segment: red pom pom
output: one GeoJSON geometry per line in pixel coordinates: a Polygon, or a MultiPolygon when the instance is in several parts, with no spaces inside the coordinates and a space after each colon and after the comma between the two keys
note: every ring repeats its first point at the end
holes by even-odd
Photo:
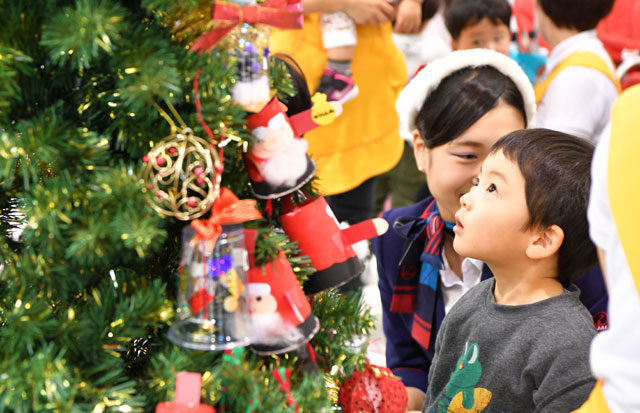
{"type": "Polygon", "coordinates": [[[150,156],[146,155],[145,156],[144,155],[142,159],[143,161],[143,162],[147,163],[149,161],[149,157],[150,156]]]}
{"type": "Polygon", "coordinates": [[[340,390],[338,400],[345,412],[352,413],[405,413],[408,401],[406,390],[403,384],[388,368],[368,365],[362,372],[357,371],[345,381],[340,390]]]}
{"type": "Polygon", "coordinates": [[[205,183],[205,179],[201,177],[198,177],[196,180],[197,184],[200,185],[204,184],[205,183]]]}
{"type": "Polygon", "coordinates": [[[176,147],[170,147],[168,150],[169,153],[172,154],[172,155],[177,153],[178,151],[176,147]]]}
{"type": "Polygon", "coordinates": [[[192,208],[196,206],[197,204],[197,200],[194,198],[189,198],[187,202],[187,205],[192,208]]]}
{"type": "Polygon", "coordinates": [[[194,174],[197,175],[201,175],[204,171],[205,170],[201,167],[196,167],[194,170],[194,174]]]}
{"type": "Polygon", "coordinates": [[[165,162],[164,158],[160,157],[158,157],[156,158],[156,162],[159,166],[163,166],[165,163],[165,162]]]}

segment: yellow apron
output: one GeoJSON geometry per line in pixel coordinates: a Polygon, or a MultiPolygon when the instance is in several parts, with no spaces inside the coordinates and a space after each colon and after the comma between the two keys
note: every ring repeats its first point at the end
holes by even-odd
{"type": "MultiPolygon", "coordinates": [[[[343,114],[331,124],[316,129],[306,134],[310,156],[317,162],[318,188],[323,195],[333,195],[353,189],[366,180],[392,169],[399,160],[403,150],[403,142],[398,133],[398,117],[395,107],[395,101],[406,80],[407,75],[403,57],[392,41],[390,24],[357,26],[357,43],[353,60],[353,78],[359,89],[359,96],[345,104],[343,114]]],[[[323,48],[319,23],[320,14],[305,15],[303,30],[281,30],[273,29],[270,38],[270,53],[285,53],[293,57],[301,67],[306,77],[311,94],[317,89],[327,60],[326,52],[323,48]]]]}
{"type": "MultiPolygon", "coordinates": [[[[618,234],[621,243],[639,296],[640,293],[640,218],[637,209],[640,204],[640,193],[637,189],[637,183],[640,179],[640,163],[636,160],[640,152],[640,140],[636,138],[640,126],[640,85],[628,89],[621,95],[614,106],[612,114],[610,142],[608,160],[608,191],[611,210],[618,234]]],[[[598,382],[587,402],[576,412],[581,413],[604,413],[609,412],[601,387],[602,383],[598,382]]]]}
{"type": "Polygon", "coordinates": [[[613,109],[608,165],[608,185],[610,205],[618,234],[621,243],[637,290],[640,296],[640,214],[638,214],[638,205],[640,205],[640,193],[637,189],[637,184],[640,179],[640,164],[637,159],[640,154],[640,141],[637,134],[640,129],[640,86],[635,86],[626,90],[617,101],[613,109]]]}
{"type": "Polygon", "coordinates": [[[615,73],[612,73],[607,64],[600,56],[593,52],[579,51],[571,54],[566,58],[557,66],[553,70],[543,81],[535,86],[535,90],[536,104],[539,104],[546,92],[549,86],[558,74],[568,67],[573,66],[581,66],[594,69],[602,73],[609,78],[616,87],[619,94],[621,90],[620,84],[615,73]]]}

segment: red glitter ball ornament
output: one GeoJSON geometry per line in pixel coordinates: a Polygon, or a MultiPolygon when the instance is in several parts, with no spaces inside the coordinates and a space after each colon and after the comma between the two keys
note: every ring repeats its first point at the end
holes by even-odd
{"type": "Polygon", "coordinates": [[[168,150],[169,153],[172,154],[172,155],[177,153],[178,151],[179,150],[175,147],[170,147],[168,150]]]}
{"type": "Polygon", "coordinates": [[[398,377],[394,376],[392,372],[387,368],[368,364],[363,371],[355,371],[352,376],[345,381],[339,391],[338,401],[345,412],[352,413],[404,413],[407,407],[408,399],[405,387],[398,377]]]}
{"type": "Polygon", "coordinates": [[[201,167],[196,167],[194,170],[194,174],[197,175],[202,175],[204,173],[204,169],[201,167]]]}
{"type": "Polygon", "coordinates": [[[165,163],[165,162],[164,158],[160,157],[158,157],[156,158],[156,162],[159,166],[163,166],[165,163]]]}
{"type": "Polygon", "coordinates": [[[192,208],[196,206],[197,204],[197,200],[195,198],[191,198],[187,200],[187,205],[192,208]]]}
{"type": "Polygon", "coordinates": [[[142,159],[144,163],[147,163],[149,161],[149,157],[148,155],[144,155],[142,159]]]}

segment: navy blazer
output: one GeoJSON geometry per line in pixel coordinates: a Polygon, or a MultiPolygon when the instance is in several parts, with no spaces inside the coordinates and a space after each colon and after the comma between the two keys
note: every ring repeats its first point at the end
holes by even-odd
{"type": "MultiPolygon", "coordinates": [[[[390,306],[400,259],[404,251],[405,240],[391,228],[384,235],[373,239],[373,249],[376,256],[383,315],[383,327],[386,339],[386,363],[393,373],[401,378],[405,386],[417,388],[426,391],[428,384],[428,372],[434,355],[436,337],[445,314],[443,297],[440,289],[437,290],[435,321],[433,326],[428,351],[419,345],[411,336],[411,328],[414,314],[390,312],[390,306]]],[[[608,298],[602,274],[599,268],[593,268],[576,282],[581,291],[580,299],[590,311],[599,330],[606,327],[608,298]],[[600,324],[604,321],[605,325],[600,324]]],[[[418,203],[407,207],[387,211],[382,215],[392,227],[396,219],[403,216],[420,216],[433,197],[430,197],[418,203]]],[[[485,264],[482,276],[483,280],[493,276],[485,264]]]]}

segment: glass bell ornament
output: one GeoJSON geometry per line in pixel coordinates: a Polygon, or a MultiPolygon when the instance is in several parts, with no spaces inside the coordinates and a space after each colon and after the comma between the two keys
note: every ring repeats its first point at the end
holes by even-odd
{"type": "Polygon", "coordinates": [[[245,303],[248,265],[248,256],[241,225],[223,226],[212,250],[205,241],[193,240],[197,232],[189,225],[183,231],[182,257],[179,269],[178,304],[174,325],[170,328],[168,336],[172,342],[183,347],[198,350],[223,350],[250,344],[252,340],[250,321],[245,303]]]}

